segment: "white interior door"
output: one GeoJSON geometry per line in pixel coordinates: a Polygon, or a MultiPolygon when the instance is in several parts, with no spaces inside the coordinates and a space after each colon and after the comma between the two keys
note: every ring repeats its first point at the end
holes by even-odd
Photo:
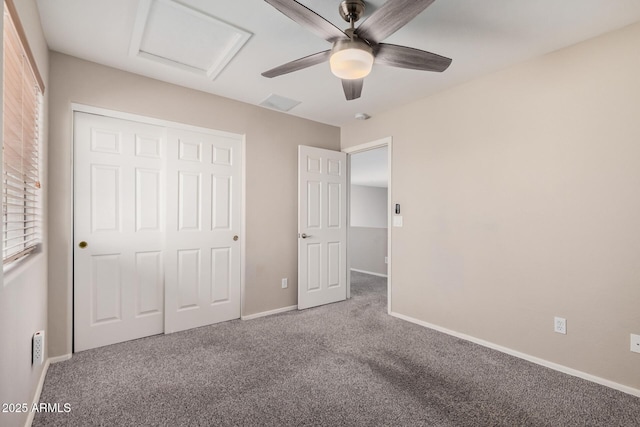
{"type": "Polygon", "coordinates": [[[303,309],[334,302],[345,300],[347,276],[346,261],[346,183],[346,153],[305,146],[299,146],[298,175],[298,308],[303,309]]]}
{"type": "Polygon", "coordinates": [[[165,251],[166,265],[166,314],[165,333],[173,332],[215,323],[240,317],[240,254],[241,198],[241,136],[220,136],[192,132],[169,130],[167,158],[167,237],[165,251]]]}
{"type": "Polygon", "coordinates": [[[74,120],[74,205],[74,343],[76,351],[107,345],[163,332],[164,291],[163,286],[164,194],[163,157],[165,142],[165,130],[160,127],[84,113],[74,113],[74,120]]]}

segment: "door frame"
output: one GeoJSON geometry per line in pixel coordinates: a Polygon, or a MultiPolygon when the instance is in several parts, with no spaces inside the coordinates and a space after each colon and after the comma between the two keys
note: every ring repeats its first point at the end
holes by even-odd
{"type": "Polygon", "coordinates": [[[75,324],[74,311],[75,278],[74,269],[74,255],[75,197],[75,149],[74,118],[76,112],[94,114],[119,119],[182,130],[222,136],[242,136],[240,152],[242,185],[241,184],[240,234],[240,319],[244,315],[245,307],[246,226],[246,134],[239,134],[212,129],[135,114],[77,103],[71,103],[71,150],[70,154],[71,160],[70,187],[71,188],[70,207],[71,217],[69,241],[71,242],[68,253],[70,261],[70,276],[71,299],[70,312],[66,314],[71,318],[70,326],[71,346],[71,353],[75,353],[74,322],[75,324]]]}
{"type": "Polygon", "coordinates": [[[348,161],[347,176],[348,183],[347,190],[347,299],[351,298],[351,276],[350,247],[349,245],[350,237],[351,183],[351,155],[379,148],[387,147],[388,153],[387,167],[388,177],[387,202],[387,261],[387,313],[391,315],[392,301],[392,228],[393,212],[392,181],[392,160],[393,152],[392,147],[393,143],[391,135],[380,139],[350,147],[344,148],[341,151],[347,154],[348,161]]]}

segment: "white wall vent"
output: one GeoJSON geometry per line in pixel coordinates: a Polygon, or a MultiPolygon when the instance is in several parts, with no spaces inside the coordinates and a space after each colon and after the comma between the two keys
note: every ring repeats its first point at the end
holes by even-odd
{"type": "Polygon", "coordinates": [[[273,94],[271,94],[259,104],[260,106],[284,112],[288,111],[301,103],[298,101],[273,94]]]}

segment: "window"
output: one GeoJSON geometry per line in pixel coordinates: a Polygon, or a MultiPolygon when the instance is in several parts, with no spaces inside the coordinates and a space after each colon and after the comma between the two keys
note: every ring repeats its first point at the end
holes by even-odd
{"type": "Polygon", "coordinates": [[[44,87],[12,1],[5,0],[3,39],[3,127],[2,131],[3,145],[3,191],[2,196],[3,218],[3,264],[7,264],[32,252],[41,241],[40,231],[41,217],[41,201],[39,176],[40,168],[40,118],[41,100],[44,87]]]}

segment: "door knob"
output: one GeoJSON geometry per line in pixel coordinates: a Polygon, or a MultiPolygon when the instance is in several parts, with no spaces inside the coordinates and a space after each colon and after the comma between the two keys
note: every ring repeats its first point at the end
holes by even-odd
{"type": "Polygon", "coordinates": [[[81,248],[84,248],[88,246],[87,242],[85,241],[81,241],[78,246],[81,248]]]}
{"type": "Polygon", "coordinates": [[[309,238],[307,237],[311,237],[312,236],[305,234],[307,233],[302,233],[300,237],[304,239],[309,238]]]}
{"type": "Polygon", "coordinates": [[[236,241],[237,241],[239,237],[237,236],[239,235],[234,235],[233,240],[236,241]]]}

